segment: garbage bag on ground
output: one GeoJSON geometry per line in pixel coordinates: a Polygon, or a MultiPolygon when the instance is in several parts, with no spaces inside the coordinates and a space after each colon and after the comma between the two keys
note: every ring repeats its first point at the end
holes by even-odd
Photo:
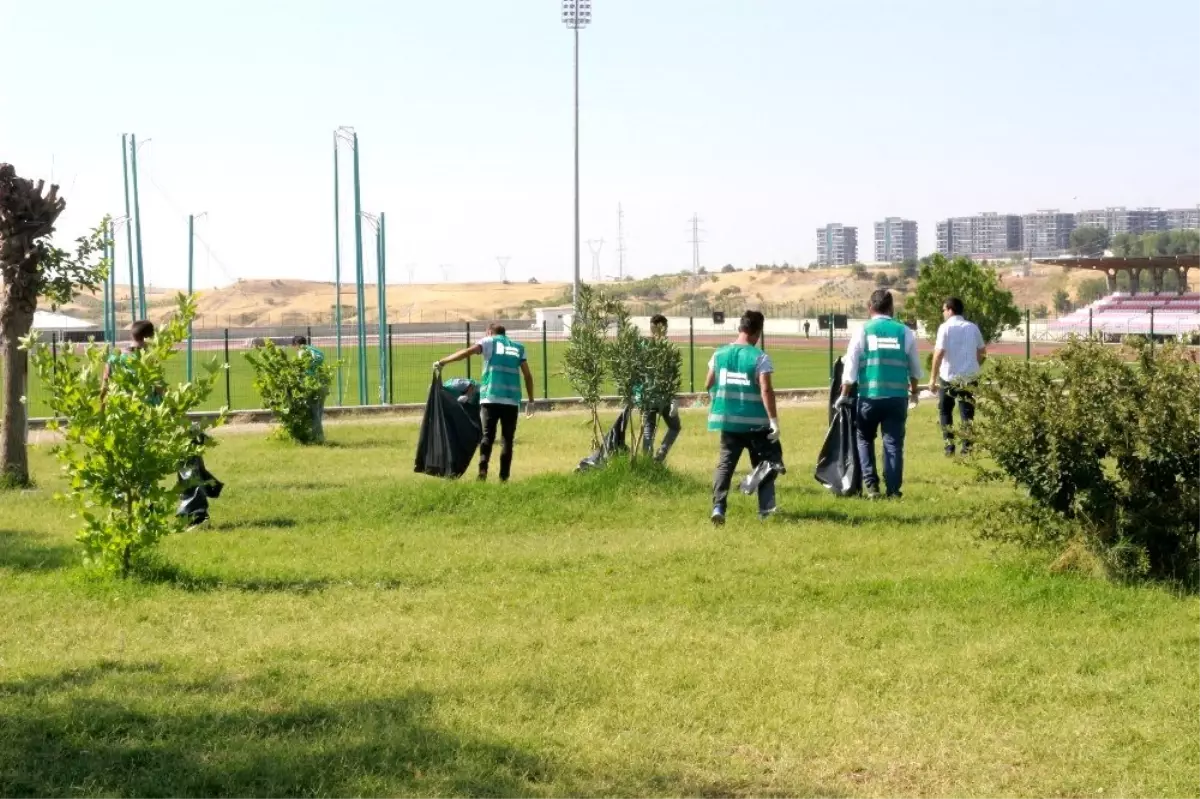
{"type": "Polygon", "coordinates": [[[779,475],[786,474],[786,468],[783,462],[782,446],[779,441],[772,442],[768,441],[763,444],[757,446],[759,451],[751,453],[754,458],[759,460],[758,465],[739,484],[739,489],[743,494],[750,495],[755,493],[763,481],[772,474],[779,475]]]}
{"type": "Polygon", "coordinates": [[[482,430],[469,412],[452,393],[444,389],[436,373],[432,380],[420,431],[414,471],[434,476],[449,477],[458,477],[465,473],[481,441],[482,430]]]}
{"type": "Polygon", "coordinates": [[[817,481],[837,496],[854,496],[860,494],[862,489],[861,470],[855,438],[855,412],[852,404],[834,410],[834,416],[819,454],[814,476],[817,481]]]}
{"type": "Polygon", "coordinates": [[[218,498],[223,490],[223,483],[213,476],[206,468],[202,457],[197,456],[188,460],[177,472],[178,485],[181,495],[176,515],[186,517],[192,526],[208,520],[208,500],[218,498]]]}
{"type": "Polygon", "coordinates": [[[599,466],[607,457],[618,452],[627,451],[627,430],[633,415],[633,407],[626,407],[618,417],[611,427],[601,443],[601,448],[580,461],[576,471],[581,471],[599,466]]]}

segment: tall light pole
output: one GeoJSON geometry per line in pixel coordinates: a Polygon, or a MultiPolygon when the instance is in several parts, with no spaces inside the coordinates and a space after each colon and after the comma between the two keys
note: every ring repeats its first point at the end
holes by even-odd
{"type": "Polygon", "coordinates": [[[587,26],[591,20],[591,0],[562,0],[562,19],[567,28],[573,30],[574,44],[573,71],[574,75],[574,258],[573,287],[573,307],[577,308],[580,283],[580,205],[579,154],[579,31],[587,26]]]}

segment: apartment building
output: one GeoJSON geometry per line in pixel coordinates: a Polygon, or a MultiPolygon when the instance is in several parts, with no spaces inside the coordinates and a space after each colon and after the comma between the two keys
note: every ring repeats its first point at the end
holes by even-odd
{"type": "Polygon", "coordinates": [[[817,229],[818,264],[822,266],[843,266],[856,263],[858,259],[857,246],[857,227],[843,225],[839,223],[831,223],[823,227],[817,229]]]}
{"type": "Polygon", "coordinates": [[[1125,207],[1112,207],[1101,210],[1088,210],[1075,213],[1075,227],[1104,227],[1112,237],[1124,233],[1136,235],[1168,229],[1167,213],[1155,208],[1126,209],[1125,207]]]}
{"type": "Polygon", "coordinates": [[[1200,229],[1200,205],[1190,208],[1169,209],[1163,212],[1165,230],[1187,230],[1200,229]]]}
{"type": "Polygon", "coordinates": [[[949,257],[960,255],[984,258],[1000,258],[1022,250],[1022,218],[1016,215],[987,212],[973,216],[950,218],[937,224],[937,252],[949,257]]]}
{"type": "Polygon", "coordinates": [[[1038,211],[1022,216],[1022,246],[1024,251],[1036,257],[1046,257],[1058,255],[1070,249],[1070,235],[1076,226],[1076,215],[1072,213],[1063,213],[1056,209],[1038,211]]]}
{"type": "Polygon", "coordinates": [[[875,261],[897,263],[909,258],[917,258],[919,253],[917,223],[913,220],[908,220],[897,217],[890,217],[874,224],[875,242],[875,261]]]}

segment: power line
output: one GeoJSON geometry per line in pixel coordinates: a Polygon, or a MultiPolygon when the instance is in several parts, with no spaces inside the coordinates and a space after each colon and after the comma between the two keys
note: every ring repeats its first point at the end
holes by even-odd
{"type": "Polygon", "coordinates": [[[596,240],[589,240],[586,242],[592,253],[592,276],[593,282],[600,282],[602,279],[602,272],[600,262],[600,252],[604,243],[603,238],[596,240]]]}
{"type": "Polygon", "coordinates": [[[700,260],[700,245],[704,240],[700,238],[704,231],[700,225],[701,220],[695,212],[690,222],[691,242],[693,249],[693,274],[699,274],[701,265],[700,260]]]}
{"type": "Polygon", "coordinates": [[[500,269],[500,278],[502,283],[507,283],[507,266],[512,257],[509,256],[495,256],[500,269]]]}

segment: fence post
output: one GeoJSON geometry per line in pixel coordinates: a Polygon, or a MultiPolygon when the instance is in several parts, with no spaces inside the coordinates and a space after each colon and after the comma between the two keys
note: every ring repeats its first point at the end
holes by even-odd
{"type": "Polygon", "coordinates": [[[306,341],[309,346],[315,346],[314,342],[312,337],[311,326],[306,326],[306,341]]]}
{"type": "Polygon", "coordinates": [[[548,350],[547,327],[546,319],[544,318],[541,331],[542,337],[542,350],[543,396],[545,400],[549,400],[548,391],[548,350]]]}
{"type": "Polygon", "coordinates": [[[694,346],[694,317],[689,316],[689,363],[690,385],[690,393],[695,393],[695,369],[694,346]]]}
{"type": "Polygon", "coordinates": [[[387,361],[388,385],[387,402],[390,404],[395,404],[394,382],[393,345],[393,325],[388,322],[387,329],[387,361]]]}
{"type": "Polygon", "coordinates": [[[1088,309],[1088,337],[1090,340],[1093,336],[1093,310],[1090,306],[1088,309]]]}
{"type": "Polygon", "coordinates": [[[224,328],[224,350],[226,407],[232,410],[231,393],[231,383],[229,353],[229,332],[228,328],[224,328]]]}
{"type": "Polygon", "coordinates": [[[831,311],[828,315],[828,352],[829,374],[829,379],[832,380],[834,373],[834,313],[831,311]]]}
{"type": "MultiPolygon", "coordinates": [[[[465,347],[468,348],[471,346],[471,338],[470,323],[468,320],[465,324],[465,347]]],[[[472,376],[471,365],[471,359],[469,356],[466,360],[466,375],[469,380],[472,376]]]]}
{"type": "Polygon", "coordinates": [[[51,337],[52,359],[52,375],[56,376],[57,368],[56,370],[57,362],[57,333],[52,330],[51,337]]]}
{"type": "Polygon", "coordinates": [[[1149,308],[1149,334],[1151,355],[1153,355],[1155,347],[1155,343],[1154,320],[1155,316],[1154,312],[1154,308],[1149,308]]]}
{"type": "Polygon", "coordinates": [[[1025,310],[1025,321],[1026,343],[1026,360],[1027,362],[1031,361],[1031,335],[1030,320],[1031,318],[1028,306],[1025,310]]]}

